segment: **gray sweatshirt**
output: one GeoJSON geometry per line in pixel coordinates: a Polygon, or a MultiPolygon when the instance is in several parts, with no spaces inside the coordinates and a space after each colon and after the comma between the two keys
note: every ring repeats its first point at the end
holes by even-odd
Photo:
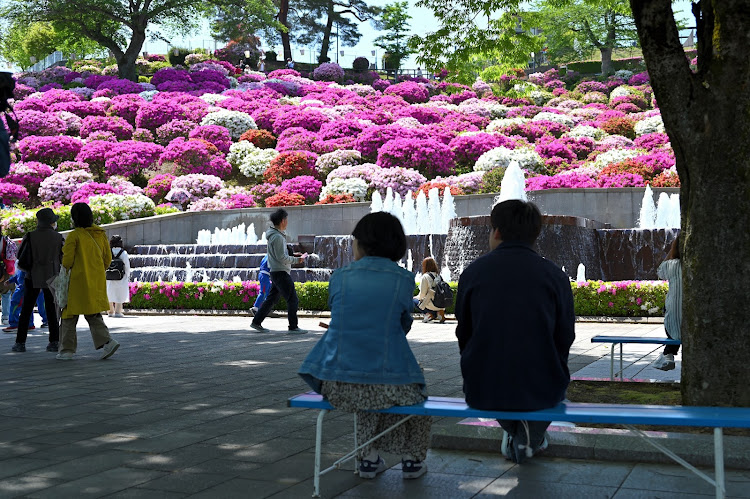
{"type": "Polygon", "coordinates": [[[283,271],[289,273],[291,272],[291,265],[297,262],[298,258],[287,255],[286,239],[286,235],[275,227],[271,227],[266,231],[268,263],[271,272],[283,271]]]}

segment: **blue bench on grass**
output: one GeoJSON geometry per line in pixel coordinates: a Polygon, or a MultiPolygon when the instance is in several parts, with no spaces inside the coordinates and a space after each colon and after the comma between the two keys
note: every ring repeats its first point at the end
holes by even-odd
{"type": "Polygon", "coordinates": [[[376,413],[401,414],[404,418],[369,441],[358,445],[356,434],[356,415],[354,423],[354,449],[325,470],[320,471],[321,459],[322,425],[325,414],[335,409],[323,396],[314,392],[308,392],[289,398],[288,407],[315,409],[320,411],[317,418],[313,497],[320,497],[320,476],[340,467],[342,463],[355,458],[357,450],[373,442],[379,437],[395,428],[413,416],[425,416],[542,421],[566,421],[576,423],[594,423],[622,425],[677,462],[692,471],[715,487],[717,499],[723,499],[725,495],[723,445],[723,428],[750,428],[750,408],[635,405],[623,404],[562,403],[553,408],[529,412],[487,411],[470,408],[462,398],[429,397],[424,403],[408,406],[395,406],[387,409],[368,411],[376,413]],[[714,427],[715,478],[711,478],[632,425],[682,426],[687,427],[714,427]]]}
{"type": "Polygon", "coordinates": [[[592,343],[611,343],[610,370],[610,379],[613,380],[618,373],[621,381],[623,377],[623,351],[622,346],[624,343],[645,344],[676,345],[680,345],[682,341],[661,337],[638,337],[616,336],[594,336],[591,340],[592,343]],[[618,343],[620,346],[620,370],[616,373],[614,371],[614,349],[618,343]]]}

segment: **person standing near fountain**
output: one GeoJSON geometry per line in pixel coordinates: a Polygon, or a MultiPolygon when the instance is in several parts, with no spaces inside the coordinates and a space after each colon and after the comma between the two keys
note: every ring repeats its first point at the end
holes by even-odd
{"type": "Polygon", "coordinates": [[[130,299],[129,281],[131,268],[129,262],[129,254],[124,250],[122,237],[118,235],[113,235],[110,240],[110,246],[112,254],[112,261],[106,275],[106,284],[107,294],[110,305],[108,316],[116,318],[124,318],[123,303],[129,303],[130,299]],[[117,264],[119,260],[122,264],[117,264]]]}
{"type": "Polygon", "coordinates": [[[418,296],[413,298],[414,305],[420,312],[424,314],[423,323],[428,323],[440,317],[440,324],[445,323],[445,310],[434,305],[433,300],[435,293],[435,284],[438,274],[438,267],[436,261],[431,257],[426,257],[422,263],[422,274],[418,296]]]}
{"type": "Polygon", "coordinates": [[[293,334],[304,334],[308,331],[299,328],[297,315],[298,299],[293,281],[291,277],[291,265],[295,263],[303,263],[305,258],[300,255],[289,256],[287,252],[285,231],[288,225],[288,213],[283,209],[279,208],[271,214],[270,220],[273,225],[266,231],[268,264],[270,268],[272,286],[267,298],[262,304],[251,323],[250,327],[259,332],[269,332],[269,329],[263,327],[262,322],[271,312],[282,295],[287,302],[289,326],[288,333],[293,334]]]}
{"type": "MultiPolygon", "coordinates": [[[[531,249],[541,230],[541,214],[533,203],[514,199],[495,204],[491,214],[490,252],[471,263],[462,273],[459,282],[456,304],[457,330],[465,395],[468,406],[483,410],[532,411],[553,407],[564,399],[570,378],[567,362],[570,347],[575,337],[575,318],[573,297],[568,277],[555,265],[531,249]]],[[[550,422],[498,420],[503,429],[502,454],[518,464],[547,447],[546,430],[550,422]]]]}
{"type": "MultiPolygon", "coordinates": [[[[665,261],[661,263],[657,270],[657,274],[660,279],[668,280],[668,290],[665,302],[665,308],[664,325],[667,336],[672,339],[681,340],[682,293],[682,277],[678,235],[672,243],[665,261]]],[[[679,345],[665,345],[664,351],[653,364],[655,368],[665,371],[673,370],[676,366],[674,357],[679,351],[679,345]]]]}
{"type": "MultiPolygon", "coordinates": [[[[354,262],[335,271],[331,276],[329,284],[331,319],[329,327],[302,364],[299,374],[315,391],[325,396],[336,409],[356,413],[357,442],[367,442],[403,419],[401,415],[369,413],[365,411],[421,403],[426,399],[424,377],[405,337],[412,325],[414,279],[412,273],[398,265],[406,252],[406,239],[400,221],[388,212],[376,212],[364,216],[357,224],[353,232],[354,262]]],[[[428,470],[425,461],[430,441],[431,420],[430,416],[415,416],[357,452],[359,462],[358,473],[361,478],[373,478],[388,468],[378,451],[393,453],[402,456],[402,476],[406,479],[418,478],[428,470]]]]}

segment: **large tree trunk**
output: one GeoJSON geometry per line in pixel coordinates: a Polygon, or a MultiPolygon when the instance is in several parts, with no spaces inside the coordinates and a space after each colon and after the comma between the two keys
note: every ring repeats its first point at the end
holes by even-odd
{"type": "Polygon", "coordinates": [[[652,85],[676,156],[678,172],[681,180],[683,295],[682,339],[683,344],[682,387],[683,402],[688,405],[713,405],[750,406],[750,308],[745,304],[750,280],[750,60],[747,56],[750,10],[744,0],[700,1],[698,5],[698,73],[692,74],[680,42],[669,0],[630,0],[652,85]]]}
{"type": "Polygon", "coordinates": [[[143,28],[134,30],[133,31],[129,45],[125,52],[115,52],[115,56],[118,66],[118,73],[120,78],[126,79],[137,82],[138,80],[138,75],[135,63],[146,39],[145,26],[143,28]]]}
{"type": "Polygon", "coordinates": [[[601,58],[601,71],[602,75],[607,75],[613,73],[612,60],[612,48],[606,47],[600,48],[601,58]]]}
{"type": "Polygon", "coordinates": [[[280,36],[282,41],[283,51],[284,53],[283,58],[284,62],[288,59],[292,58],[291,46],[290,42],[288,18],[289,6],[289,0],[281,0],[280,3],[278,18],[279,23],[288,28],[286,31],[280,29],[280,36]]]}
{"type": "Polygon", "coordinates": [[[329,1],[327,8],[327,20],[322,39],[320,55],[318,59],[320,63],[327,62],[331,59],[327,56],[330,50],[330,40],[334,19],[334,6],[333,1],[329,1]]]}

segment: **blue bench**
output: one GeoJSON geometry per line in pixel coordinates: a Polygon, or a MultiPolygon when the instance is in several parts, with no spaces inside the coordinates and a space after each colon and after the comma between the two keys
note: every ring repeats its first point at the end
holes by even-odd
{"type": "Polygon", "coordinates": [[[625,404],[562,403],[553,408],[530,412],[486,411],[470,408],[462,398],[429,397],[424,403],[408,406],[395,406],[387,409],[368,411],[376,413],[401,414],[406,417],[366,443],[358,444],[356,434],[356,415],[354,423],[354,449],[321,472],[322,423],[326,413],[335,409],[322,395],[312,392],[292,396],[288,401],[288,407],[315,409],[320,411],[317,420],[313,497],[320,497],[320,476],[340,467],[342,463],[355,458],[357,450],[373,442],[413,416],[424,416],[541,421],[566,421],[576,423],[594,423],[622,425],[644,439],[651,445],[713,485],[718,499],[723,499],[725,491],[723,447],[723,428],[750,428],[750,408],[633,405],[625,404]],[[632,425],[682,426],[689,427],[714,427],[715,479],[708,476],[632,425]]]}
{"type": "Polygon", "coordinates": [[[623,351],[622,346],[624,343],[645,344],[668,345],[680,345],[681,341],[663,337],[639,337],[617,336],[594,336],[591,340],[592,343],[611,343],[610,370],[610,379],[613,380],[618,373],[621,381],[623,378],[623,351]],[[616,374],[614,371],[614,348],[619,344],[620,346],[620,370],[616,374]]]}

